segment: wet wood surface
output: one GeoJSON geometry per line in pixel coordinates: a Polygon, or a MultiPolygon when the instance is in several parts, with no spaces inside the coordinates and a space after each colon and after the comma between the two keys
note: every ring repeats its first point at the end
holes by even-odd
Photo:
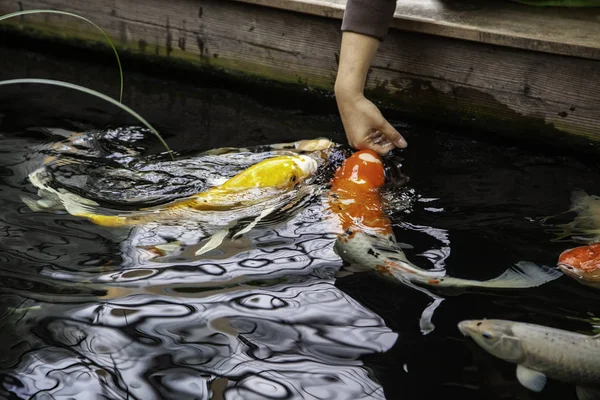
{"type": "MultiPolygon", "coordinates": [[[[441,124],[479,130],[484,134],[500,133],[531,140],[560,140],[566,137],[581,139],[581,143],[600,142],[600,65],[593,54],[585,58],[490,44],[485,32],[479,32],[479,40],[457,40],[458,35],[436,35],[402,29],[392,29],[379,51],[367,81],[369,96],[411,117],[425,119],[441,124]]],[[[315,12],[315,7],[327,7],[324,1],[299,2],[310,8],[300,12],[283,9],[287,0],[278,0],[281,5],[251,4],[270,0],[227,1],[223,0],[146,0],[142,1],[106,0],[91,2],[80,0],[39,0],[9,1],[0,2],[0,14],[25,9],[51,8],[78,13],[90,19],[107,31],[123,52],[173,63],[174,68],[182,63],[193,68],[212,68],[236,75],[295,85],[302,88],[332,91],[339,57],[341,0],[331,15],[315,12]]],[[[104,39],[94,27],[72,18],[44,15],[19,18],[0,23],[0,27],[34,36],[63,40],[84,46],[104,44],[104,39]]],[[[404,6],[417,3],[405,0],[404,6]]]]}

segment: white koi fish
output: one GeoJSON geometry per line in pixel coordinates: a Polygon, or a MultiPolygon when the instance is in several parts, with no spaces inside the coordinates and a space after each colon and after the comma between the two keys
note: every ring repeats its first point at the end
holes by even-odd
{"type": "Polygon", "coordinates": [[[517,364],[516,377],[523,386],[535,392],[541,392],[545,386],[548,377],[567,383],[576,384],[578,399],[583,400],[600,399],[600,335],[592,336],[533,324],[502,320],[467,320],[459,323],[458,328],[463,335],[471,337],[479,346],[489,353],[503,360],[517,364]]]}

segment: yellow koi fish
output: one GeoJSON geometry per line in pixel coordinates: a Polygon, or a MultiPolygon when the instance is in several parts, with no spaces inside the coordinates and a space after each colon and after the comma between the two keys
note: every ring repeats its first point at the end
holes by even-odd
{"type": "Polygon", "coordinates": [[[278,156],[261,161],[231,178],[221,185],[214,187],[185,199],[179,200],[171,204],[150,208],[146,208],[132,214],[104,215],[96,214],[84,206],[65,203],[65,208],[73,215],[86,218],[98,225],[113,227],[128,226],[155,221],[170,220],[182,216],[182,211],[225,210],[237,207],[247,206],[261,202],[266,197],[288,191],[313,174],[317,168],[317,162],[309,156],[278,156]]]}
{"type": "MultiPolygon", "coordinates": [[[[64,210],[72,215],[84,218],[98,225],[110,227],[126,227],[155,223],[169,225],[192,224],[206,234],[210,239],[195,255],[200,255],[217,247],[227,236],[231,228],[235,227],[243,219],[255,218],[251,222],[232,236],[232,240],[251,230],[263,219],[283,206],[288,207],[306,194],[312,193],[312,185],[303,186],[298,188],[299,184],[314,174],[318,166],[327,159],[328,149],[335,147],[335,143],[323,138],[318,139],[258,146],[249,148],[225,148],[210,150],[200,154],[209,157],[243,152],[256,153],[263,152],[267,157],[225,181],[216,183],[209,189],[191,196],[175,200],[165,204],[129,211],[102,208],[96,201],[82,197],[63,188],[55,186],[52,168],[46,164],[53,163],[63,165],[70,162],[68,158],[64,160],[60,158],[46,160],[44,166],[29,174],[29,180],[38,190],[39,200],[23,196],[22,200],[32,211],[53,211],[64,210]]],[[[169,243],[169,249],[178,243],[169,243]]]]}

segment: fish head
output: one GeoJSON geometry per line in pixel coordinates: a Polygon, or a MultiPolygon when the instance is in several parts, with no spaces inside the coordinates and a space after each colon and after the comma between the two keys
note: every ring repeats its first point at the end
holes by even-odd
{"type": "Polygon", "coordinates": [[[318,167],[317,161],[312,158],[308,156],[294,156],[293,159],[294,164],[298,167],[295,171],[296,177],[299,181],[313,175],[316,171],[318,167]]]}
{"type": "Polygon", "coordinates": [[[600,243],[595,243],[585,246],[581,246],[563,251],[559,256],[557,266],[562,272],[576,279],[600,283],[600,243]]]}
{"type": "Polygon", "coordinates": [[[345,160],[337,171],[332,182],[333,189],[343,187],[348,190],[356,191],[371,190],[379,188],[384,185],[385,179],[384,166],[378,154],[371,150],[360,150],[345,160]]]}
{"type": "Polygon", "coordinates": [[[458,323],[458,328],[463,335],[471,337],[477,344],[489,353],[497,357],[506,361],[517,363],[525,357],[525,352],[520,340],[514,334],[512,328],[513,323],[511,321],[497,320],[466,320],[458,323]]]}

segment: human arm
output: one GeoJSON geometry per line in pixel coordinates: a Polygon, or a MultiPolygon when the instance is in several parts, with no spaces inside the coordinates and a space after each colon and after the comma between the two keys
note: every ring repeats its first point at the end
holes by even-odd
{"type": "Polygon", "coordinates": [[[342,27],[343,32],[338,71],[335,86],[336,100],[349,144],[353,147],[359,149],[369,148],[382,155],[386,154],[395,147],[405,148],[407,144],[405,140],[397,131],[383,116],[377,107],[364,96],[364,89],[367,73],[377,51],[380,42],[386,33],[395,9],[395,0],[349,0],[347,6],[342,27]]]}

